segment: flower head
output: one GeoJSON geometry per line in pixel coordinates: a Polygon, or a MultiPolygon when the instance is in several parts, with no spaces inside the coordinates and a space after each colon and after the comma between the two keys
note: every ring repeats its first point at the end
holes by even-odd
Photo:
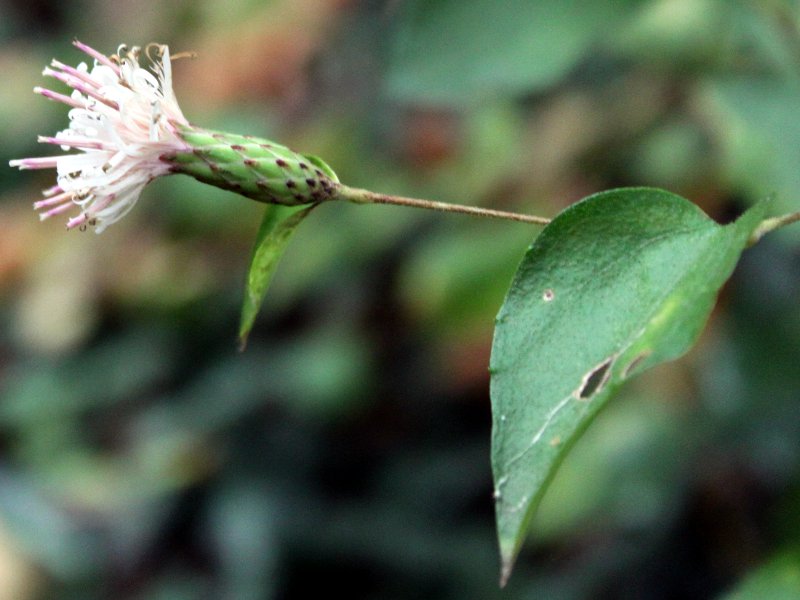
{"type": "Polygon", "coordinates": [[[69,105],[70,126],[53,137],[39,136],[39,142],[58,145],[63,149],[78,152],[57,156],[12,160],[9,165],[23,169],[57,168],[57,184],[44,192],[45,198],[33,204],[42,220],[75,208],[80,212],[67,221],[68,229],[96,225],[97,234],[124,216],[135,204],[144,186],[153,179],[170,172],[170,165],[161,160],[160,156],[186,150],[178,129],[189,125],[182,113],[173,92],[169,48],[165,45],[150,44],[144,51],[152,63],[152,72],[139,65],[140,48],[120,46],[117,54],[109,57],[76,40],[73,44],[94,60],[91,69],[84,62],[73,68],[54,59],[42,73],[61,81],[74,90],[69,96],[38,87],[33,90],[49,99],[69,105]]]}

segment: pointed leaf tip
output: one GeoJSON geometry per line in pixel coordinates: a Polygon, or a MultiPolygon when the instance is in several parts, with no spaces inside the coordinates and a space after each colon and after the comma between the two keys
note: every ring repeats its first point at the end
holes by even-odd
{"type": "Polygon", "coordinates": [[[503,560],[501,566],[501,572],[499,582],[499,586],[502,590],[506,586],[510,578],[513,569],[515,557],[510,560],[503,560]]]}

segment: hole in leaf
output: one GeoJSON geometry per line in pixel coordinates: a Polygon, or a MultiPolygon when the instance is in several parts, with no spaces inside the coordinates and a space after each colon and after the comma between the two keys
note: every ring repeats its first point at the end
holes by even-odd
{"type": "Polygon", "coordinates": [[[609,358],[606,360],[585,376],[578,394],[578,399],[585,399],[589,398],[601,390],[607,381],[610,374],[610,368],[613,360],[609,358]]]}
{"type": "Polygon", "coordinates": [[[546,302],[550,302],[555,298],[555,294],[553,290],[551,289],[546,289],[543,293],[542,299],[546,302]]]}
{"type": "Polygon", "coordinates": [[[634,358],[624,369],[622,375],[623,378],[627,378],[631,374],[633,370],[641,364],[646,358],[650,356],[651,352],[648,350],[641,353],[634,358]]]}

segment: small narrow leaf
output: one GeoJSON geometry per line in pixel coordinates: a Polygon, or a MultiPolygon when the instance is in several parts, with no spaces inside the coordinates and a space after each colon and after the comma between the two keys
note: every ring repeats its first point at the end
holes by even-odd
{"type": "Polygon", "coordinates": [[[268,205],[258,232],[247,277],[239,331],[240,350],[245,348],[247,339],[278,263],[296,228],[317,205],[314,204],[301,209],[292,208],[276,205],[268,205]]]}
{"type": "Polygon", "coordinates": [[[756,206],[731,225],[719,226],[691,202],[662,190],[637,188],[614,190],[594,195],[568,208],[543,230],[523,259],[497,319],[490,366],[493,422],[492,451],[497,525],[502,564],[501,584],[506,582],[536,508],[566,453],[622,381],[656,364],[678,357],[689,349],[704,326],[722,284],[727,280],[750,236],[765,212],[765,202],[756,206]]]}

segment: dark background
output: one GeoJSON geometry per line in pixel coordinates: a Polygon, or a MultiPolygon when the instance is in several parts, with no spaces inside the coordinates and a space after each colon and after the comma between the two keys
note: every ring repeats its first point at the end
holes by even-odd
{"type": "MultiPolygon", "coordinates": [[[[341,594],[350,599],[639,599],[720,597],[756,567],[783,555],[758,586],[800,579],[791,551],[800,541],[800,365],[800,228],[782,230],[746,253],[700,343],[687,357],[641,376],[600,416],[564,465],[542,507],[507,590],[498,590],[489,458],[488,362],[493,322],[512,274],[536,227],[390,207],[325,205],[306,221],[289,247],[244,355],[237,353],[235,340],[246,264],[263,207],[180,176],[148,185],[133,213],[101,235],[66,231],[59,217],[41,224],[30,206],[54,175],[1,168],[0,187],[0,599],[286,599],[341,594]]],[[[776,193],[776,213],[800,209],[800,14],[794,1],[692,0],[417,1],[386,0],[4,1],[0,6],[0,161],[49,153],[35,139],[67,127],[65,109],[31,93],[33,85],[60,86],[39,74],[52,57],[73,65],[84,58],[69,44],[74,37],[110,54],[121,44],[168,43],[173,52],[195,51],[198,57],[174,62],[175,90],[186,116],[197,125],[267,137],[325,158],[345,183],[381,191],[551,216],[585,195],[619,185],[655,185],[687,196],[720,221],[730,220],[759,198],[776,193]]]]}

